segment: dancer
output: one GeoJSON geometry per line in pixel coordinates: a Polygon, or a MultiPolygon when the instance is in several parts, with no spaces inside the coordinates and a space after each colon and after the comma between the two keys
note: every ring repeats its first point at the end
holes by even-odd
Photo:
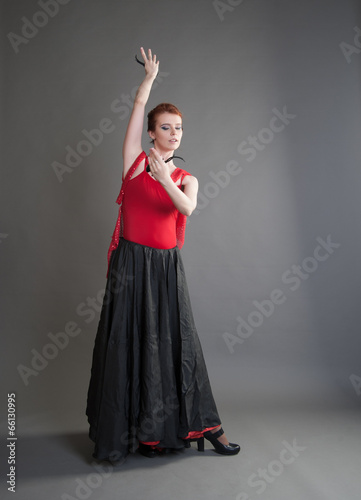
{"type": "Polygon", "coordinates": [[[153,144],[148,157],[141,144],[145,107],[159,69],[159,62],[149,49],[148,54],[141,48],[145,77],[138,89],[123,145],[123,183],[117,201],[120,205],[118,218],[109,250],[107,282],[94,348],[86,412],[90,426],[89,436],[95,443],[94,457],[100,460],[120,461],[137,449],[147,457],[190,446],[191,441],[197,441],[199,451],[204,451],[204,438],[210,441],[219,454],[234,455],[240,451],[239,444],[229,443],[223,431],[212,393],[206,367],[193,317],[180,250],[183,243],[186,219],[196,207],[198,186],[197,178],[173,163],[174,153],[179,147],[183,135],[182,114],[176,106],[168,103],[161,103],[148,114],[148,132],[153,144]]]}

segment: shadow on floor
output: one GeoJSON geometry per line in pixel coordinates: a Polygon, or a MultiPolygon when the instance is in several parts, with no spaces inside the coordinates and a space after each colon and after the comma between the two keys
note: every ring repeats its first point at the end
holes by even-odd
{"type": "MultiPolygon", "coordinates": [[[[182,450],[162,456],[158,456],[152,459],[142,456],[138,452],[129,454],[125,461],[113,466],[108,462],[99,462],[92,457],[94,446],[87,433],[73,433],[67,434],[19,437],[17,443],[17,471],[19,479],[32,479],[73,474],[78,475],[94,472],[97,466],[109,470],[116,470],[121,472],[136,468],[150,468],[165,465],[171,460],[182,460],[200,453],[194,447],[182,450]]],[[[218,456],[212,449],[206,449],[202,456],[218,456]]]]}

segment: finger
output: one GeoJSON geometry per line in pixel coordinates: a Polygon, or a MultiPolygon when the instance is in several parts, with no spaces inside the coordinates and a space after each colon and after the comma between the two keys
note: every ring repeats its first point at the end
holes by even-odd
{"type": "Polygon", "coordinates": [[[155,169],[154,168],[154,160],[153,158],[149,156],[148,158],[148,162],[151,170],[155,169]]]}
{"type": "Polygon", "coordinates": [[[163,159],[162,158],[158,151],[155,149],[152,150],[154,156],[154,160],[155,159],[159,161],[163,159]]]}
{"type": "Polygon", "coordinates": [[[141,54],[142,56],[144,61],[148,60],[147,59],[145,52],[143,47],[140,48],[141,54]]]}
{"type": "Polygon", "coordinates": [[[151,49],[148,49],[148,54],[149,60],[152,60],[152,54],[151,49]]]}

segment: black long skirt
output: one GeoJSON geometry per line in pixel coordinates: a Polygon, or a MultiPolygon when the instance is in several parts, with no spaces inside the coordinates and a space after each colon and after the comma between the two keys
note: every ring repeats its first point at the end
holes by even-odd
{"type": "Polygon", "coordinates": [[[178,247],[170,249],[157,249],[121,239],[117,248],[111,256],[107,282],[94,348],[86,412],[90,426],[89,436],[95,443],[94,457],[100,460],[120,460],[136,450],[140,441],[166,448],[184,448],[184,439],[192,432],[199,432],[221,424],[212,393],[201,347],[193,317],[182,260],[178,247]]]}

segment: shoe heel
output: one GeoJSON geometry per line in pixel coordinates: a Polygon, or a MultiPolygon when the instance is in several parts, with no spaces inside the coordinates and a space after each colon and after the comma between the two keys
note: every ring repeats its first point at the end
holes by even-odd
{"type": "Polygon", "coordinates": [[[198,439],[197,440],[197,448],[199,452],[204,452],[204,438],[202,437],[198,439]]]}
{"type": "Polygon", "coordinates": [[[213,433],[210,431],[204,432],[204,437],[212,443],[215,449],[215,451],[223,455],[236,455],[240,450],[240,446],[234,443],[230,443],[227,445],[222,444],[217,438],[221,436],[225,433],[221,427],[219,430],[213,433]]]}

